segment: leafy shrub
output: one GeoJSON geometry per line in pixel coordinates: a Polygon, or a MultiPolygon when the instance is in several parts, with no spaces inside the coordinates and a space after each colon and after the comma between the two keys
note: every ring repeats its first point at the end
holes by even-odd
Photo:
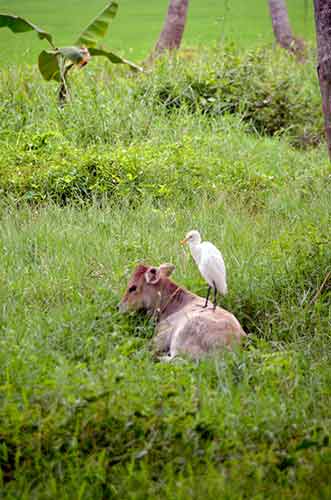
{"type": "MultiPolygon", "coordinates": [[[[152,90],[154,101],[163,105],[169,110],[183,106],[191,112],[199,111],[203,113],[215,116],[226,114],[239,113],[244,121],[248,123],[251,129],[260,133],[273,136],[286,133],[295,146],[304,146],[317,144],[323,136],[323,128],[319,89],[314,64],[300,65],[283,50],[259,49],[242,53],[231,47],[210,52],[188,64],[180,60],[169,62],[163,60],[155,79],[156,85],[152,90]]],[[[150,85],[144,96],[150,99],[150,85]]]]}
{"type": "MultiPolygon", "coordinates": [[[[301,177],[302,190],[309,190],[306,159],[292,152],[278,153],[278,146],[265,138],[261,142],[246,132],[253,131],[266,135],[285,135],[294,145],[316,143],[322,138],[322,122],[319,91],[312,64],[299,65],[283,51],[259,50],[241,53],[230,47],[222,50],[208,52],[184,64],[181,59],[160,61],[153,71],[130,80],[125,72],[112,72],[105,68],[93,67],[83,74],[76,75],[74,104],[59,111],[52,98],[52,91],[44,86],[39,76],[31,78],[31,69],[3,71],[0,75],[0,149],[0,189],[2,194],[37,202],[50,199],[60,203],[77,200],[105,197],[134,200],[148,194],[155,200],[172,198],[185,201],[202,195],[215,199],[229,195],[242,196],[254,209],[265,205],[271,192],[275,195],[285,183],[301,177]]],[[[318,151],[308,166],[313,182],[321,173],[321,158],[318,151]]]]}
{"type": "MultiPolygon", "coordinates": [[[[169,199],[185,204],[202,196],[214,200],[223,197],[240,197],[254,209],[264,206],[270,197],[281,191],[290,180],[304,189],[308,189],[305,176],[308,161],[299,155],[288,153],[280,166],[276,163],[277,143],[272,145],[269,140],[259,141],[253,138],[247,139],[245,132],[231,125],[208,130],[208,122],[202,134],[197,130],[195,137],[184,136],[175,143],[169,139],[160,144],[154,140],[128,146],[118,145],[110,151],[104,146],[90,146],[84,150],[61,141],[52,133],[38,134],[23,142],[21,149],[8,148],[0,160],[0,193],[15,199],[38,203],[49,200],[62,204],[75,200],[86,200],[106,198],[135,202],[147,196],[156,202],[169,199]],[[238,156],[239,142],[243,148],[238,156]]],[[[319,157],[314,157],[314,167],[309,166],[311,190],[324,172],[319,157]]],[[[171,121],[166,127],[172,127],[171,121]]]]}

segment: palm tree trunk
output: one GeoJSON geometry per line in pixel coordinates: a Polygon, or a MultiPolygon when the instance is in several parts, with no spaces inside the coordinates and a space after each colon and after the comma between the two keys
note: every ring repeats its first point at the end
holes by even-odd
{"type": "Polygon", "coordinates": [[[298,56],[299,60],[303,60],[304,54],[304,45],[303,41],[293,36],[292,30],[290,24],[287,8],[284,0],[268,0],[270,13],[272,21],[273,30],[276,40],[279,44],[282,47],[298,56]]]}
{"type": "Polygon", "coordinates": [[[317,43],[318,57],[318,64],[317,69],[322,99],[322,105],[324,117],[326,140],[327,138],[328,151],[330,162],[331,160],[331,0],[314,0],[315,18],[317,43]]]}
{"type": "Polygon", "coordinates": [[[152,60],[165,51],[171,51],[180,47],[181,42],[185,26],[188,8],[189,0],[170,0],[168,11],[164,25],[158,41],[149,59],[152,60]]]}

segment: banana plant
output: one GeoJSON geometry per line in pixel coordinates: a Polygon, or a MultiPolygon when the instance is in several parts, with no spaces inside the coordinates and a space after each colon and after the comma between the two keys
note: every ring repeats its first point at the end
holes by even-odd
{"type": "Polygon", "coordinates": [[[55,81],[60,83],[59,92],[59,101],[61,105],[69,99],[68,76],[69,72],[75,67],[82,68],[90,61],[91,57],[102,56],[107,58],[111,63],[118,64],[126,64],[133,70],[142,72],[142,68],[135,64],[106,49],[97,46],[98,41],[106,35],[109,25],[117,13],[118,5],[117,1],[111,1],[93,21],[84,29],[72,46],[57,47],[53,40],[53,36],[29,21],[19,16],[0,13],[0,28],[5,27],[9,28],[14,33],[22,33],[31,31],[35,31],[39,38],[48,42],[51,48],[40,53],[38,59],[38,65],[40,73],[46,81],[55,81]]]}

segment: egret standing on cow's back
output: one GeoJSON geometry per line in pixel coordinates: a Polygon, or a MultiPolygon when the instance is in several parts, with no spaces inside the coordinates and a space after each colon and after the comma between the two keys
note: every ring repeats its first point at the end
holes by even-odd
{"type": "Polygon", "coordinates": [[[214,310],[216,307],[217,295],[217,291],[224,296],[227,293],[226,272],[224,261],[221,252],[211,243],[206,241],[201,243],[201,237],[199,231],[193,230],[188,232],[185,238],[181,243],[189,243],[191,253],[199,269],[201,274],[208,283],[208,290],[204,307],[207,308],[211,288],[214,288],[214,310]]]}

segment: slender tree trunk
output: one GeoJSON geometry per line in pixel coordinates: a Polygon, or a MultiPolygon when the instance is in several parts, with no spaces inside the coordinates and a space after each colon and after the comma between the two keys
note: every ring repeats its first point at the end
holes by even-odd
{"type": "Polygon", "coordinates": [[[170,0],[166,19],[158,41],[149,59],[152,60],[164,51],[170,51],[179,48],[181,43],[186,21],[189,0],[170,0]]]}
{"type": "Polygon", "coordinates": [[[293,53],[301,60],[305,59],[304,58],[304,45],[303,41],[293,36],[290,24],[287,8],[284,0],[268,0],[270,13],[272,21],[272,25],[274,34],[276,39],[280,46],[293,53]]]}
{"type": "Polygon", "coordinates": [[[322,99],[322,105],[324,117],[326,138],[327,139],[328,151],[330,162],[331,160],[331,0],[314,0],[315,17],[318,57],[318,64],[317,69],[322,99]]]}

